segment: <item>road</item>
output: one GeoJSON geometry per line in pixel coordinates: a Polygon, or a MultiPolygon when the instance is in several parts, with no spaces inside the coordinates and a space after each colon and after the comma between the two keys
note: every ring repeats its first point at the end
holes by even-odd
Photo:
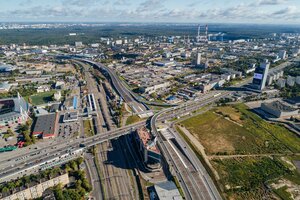
{"type": "Polygon", "coordinates": [[[129,106],[130,106],[134,113],[139,114],[144,114],[149,117],[150,116],[152,115],[152,111],[149,111],[149,110],[144,104],[139,102],[139,100],[135,98],[130,90],[126,88],[117,75],[113,70],[99,63],[94,62],[89,60],[83,59],[76,59],[84,62],[86,62],[92,65],[100,70],[103,70],[107,72],[115,89],[118,93],[129,106]]]}

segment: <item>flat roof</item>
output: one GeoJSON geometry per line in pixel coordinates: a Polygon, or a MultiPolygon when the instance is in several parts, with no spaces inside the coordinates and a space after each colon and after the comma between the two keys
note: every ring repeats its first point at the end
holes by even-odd
{"type": "Polygon", "coordinates": [[[147,149],[148,150],[150,150],[156,153],[160,153],[160,152],[156,145],[155,146],[152,140],[151,140],[152,138],[150,134],[145,127],[138,129],[137,132],[141,141],[142,141],[144,145],[147,149]]]}
{"type": "Polygon", "coordinates": [[[270,103],[264,103],[264,105],[269,107],[274,110],[277,110],[285,112],[289,112],[296,111],[297,109],[287,105],[279,101],[274,101],[270,103]]]}
{"type": "Polygon", "coordinates": [[[300,104],[300,96],[296,96],[298,97],[294,97],[292,98],[286,99],[286,101],[292,104],[300,104]]]}
{"type": "Polygon", "coordinates": [[[171,200],[169,199],[176,200],[181,200],[182,198],[174,182],[171,181],[168,181],[164,182],[158,183],[154,185],[155,190],[160,200],[171,200]]]}
{"type": "Polygon", "coordinates": [[[56,113],[50,113],[52,114],[43,115],[38,117],[35,123],[34,130],[33,129],[33,134],[37,134],[50,135],[55,133],[56,117],[57,116],[56,113]]]}
{"type": "Polygon", "coordinates": [[[78,119],[78,112],[67,112],[69,113],[65,113],[63,119],[63,121],[73,121],[78,119]]]}

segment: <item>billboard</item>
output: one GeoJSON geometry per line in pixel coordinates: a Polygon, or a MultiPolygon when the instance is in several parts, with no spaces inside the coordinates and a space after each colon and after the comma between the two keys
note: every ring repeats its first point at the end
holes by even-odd
{"type": "Polygon", "coordinates": [[[262,80],[263,76],[262,74],[254,73],[254,79],[257,79],[262,80]]]}

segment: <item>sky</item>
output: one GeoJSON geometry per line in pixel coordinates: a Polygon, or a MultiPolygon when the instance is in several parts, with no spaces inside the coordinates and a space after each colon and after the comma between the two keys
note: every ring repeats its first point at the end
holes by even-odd
{"type": "Polygon", "coordinates": [[[0,0],[0,21],[5,22],[100,22],[163,22],[186,23],[244,23],[267,24],[300,24],[300,0],[0,0]]]}

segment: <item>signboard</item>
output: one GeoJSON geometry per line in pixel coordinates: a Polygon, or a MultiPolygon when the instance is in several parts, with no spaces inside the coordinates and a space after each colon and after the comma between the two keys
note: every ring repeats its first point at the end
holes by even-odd
{"type": "Polygon", "coordinates": [[[255,73],[254,75],[254,79],[257,79],[262,80],[263,76],[264,75],[255,73]]]}

